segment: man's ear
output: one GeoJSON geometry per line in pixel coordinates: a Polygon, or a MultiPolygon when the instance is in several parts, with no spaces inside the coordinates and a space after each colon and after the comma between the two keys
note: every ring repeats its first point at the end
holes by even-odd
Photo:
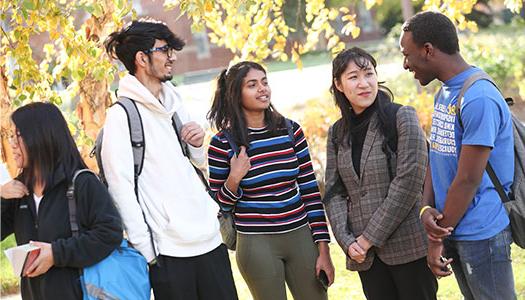
{"type": "Polygon", "coordinates": [[[435,56],[435,50],[436,50],[430,42],[425,42],[423,46],[423,50],[425,51],[425,59],[429,60],[431,58],[435,56]]]}
{"type": "Polygon", "coordinates": [[[141,51],[137,51],[136,55],[135,56],[135,61],[136,65],[140,65],[141,67],[145,67],[148,60],[148,58],[146,54],[141,51]]]}

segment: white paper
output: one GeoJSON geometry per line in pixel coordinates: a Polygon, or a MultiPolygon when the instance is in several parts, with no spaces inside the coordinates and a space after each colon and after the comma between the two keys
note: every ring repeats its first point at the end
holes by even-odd
{"type": "Polygon", "coordinates": [[[10,248],[5,250],[4,252],[6,256],[10,262],[12,266],[14,274],[21,277],[25,261],[28,253],[34,250],[39,249],[37,246],[29,244],[25,244],[19,246],[10,248]]]}

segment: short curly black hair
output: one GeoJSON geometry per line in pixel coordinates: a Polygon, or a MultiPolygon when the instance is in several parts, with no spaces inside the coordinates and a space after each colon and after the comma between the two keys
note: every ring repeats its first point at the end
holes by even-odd
{"type": "Polygon", "coordinates": [[[428,42],[443,52],[449,54],[454,54],[460,52],[457,31],[451,20],[446,16],[438,12],[427,11],[418,13],[405,22],[402,28],[403,32],[411,32],[413,41],[419,46],[423,46],[424,43],[428,42]]]}

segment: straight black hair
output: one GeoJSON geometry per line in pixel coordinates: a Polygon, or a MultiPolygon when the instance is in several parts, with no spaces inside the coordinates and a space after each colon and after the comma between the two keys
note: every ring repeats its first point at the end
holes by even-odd
{"type": "Polygon", "coordinates": [[[180,51],[185,45],[184,41],[173,33],[164,23],[152,20],[139,20],[133,22],[128,26],[119,31],[114,32],[110,34],[104,43],[106,51],[112,58],[117,58],[123,63],[130,74],[134,75],[136,71],[135,60],[136,53],[139,51],[145,51],[152,48],[155,44],[155,40],[161,40],[166,41],[170,48],[180,51]]]}
{"type": "MultiPolygon", "coordinates": [[[[339,91],[336,86],[336,81],[340,82],[342,74],[345,72],[350,62],[354,62],[360,69],[366,69],[371,63],[376,73],[377,63],[373,56],[361,48],[353,47],[338,54],[332,63],[332,84],[330,89],[335,101],[341,112],[341,118],[334,127],[335,133],[338,138],[336,142],[341,143],[346,140],[349,144],[350,123],[352,106],[343,92],[339,91]]],[[[378,112],[380,128],[384,136],[388,136],[386,127],[388,114],[387,111],[394,98],[393,93],[385,86],[380,81],[378,93],[375,100],[378,112]]]]}
{"type": "MultiPolygon", "coordinates": [[[[243,81],[247,74],[251,69],[260,70],[266,74],[266,70],[259,64],[251,61],[244,61],[234,65],[228,70],[223,70],[217,78],[217,85],[211,108],[207,115],[208,120],[218,131],[228,130],[232,135],[237,145],[248,147],[249,143],[248,138],[248,131],[247,124],[242,109],[242,87],[243,81]]],[[[269,131],[274,131],[285,126],[284,121],[284,117],[276,111],[271,104],[265,111],[265,123],[269,131]]]]}
{"type": "Polygon", "coordinates": [[[75,170],[87,168],[83,161],[68,127],[67,123],[59,109],[54,104],[39,102],[34,102],[21,107],[16,110],[12,113],[11,118],[25,145],[28,157],[24,157],[28,165],[23,170],[21,174],[21,179],[28,188],[32,189],[37,180],[47,184],[53,182],[53,177],[56,171],[60,171],[64,173],[69,183],[72,179],[75,170]]]}

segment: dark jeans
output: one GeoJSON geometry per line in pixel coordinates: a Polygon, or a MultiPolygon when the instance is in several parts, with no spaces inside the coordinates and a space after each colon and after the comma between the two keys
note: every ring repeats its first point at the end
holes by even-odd
{"type": "Polygon", "coordinates": [[[159,258],[160,267],[158,263],[150,268],[150,280],[154,295],[156,300],[206,300],[210,299],[225,300],[233,300],[238,299],[226,246],[222,244],[212,251],[205,254],[193,257],[173,257],[161,255],[159,258]]]}
{"type": "Polygon", "coordinates": [[[425,300],[430,299],[435,300],[438,287],[437,281],[435,277],[427,266],[426,257],[417,260],[409,263],[398,265],[388,265],[383,262],[376,256],[370,269],[365,271],[360,271],[359,274],[365,295],[368,300],[425,300]]]}
{"type": "Polygon", "coordinates": [[[491,238],[485,240],[475,241],[456,241],[447,239],[444,242],[446,258],[453,258],[452,267],[461,292],[466,300],[512,300],[516,298],[511,260],[511,250],[510,245],[512,241],[511,233],[509,227],[491,238]]]}

